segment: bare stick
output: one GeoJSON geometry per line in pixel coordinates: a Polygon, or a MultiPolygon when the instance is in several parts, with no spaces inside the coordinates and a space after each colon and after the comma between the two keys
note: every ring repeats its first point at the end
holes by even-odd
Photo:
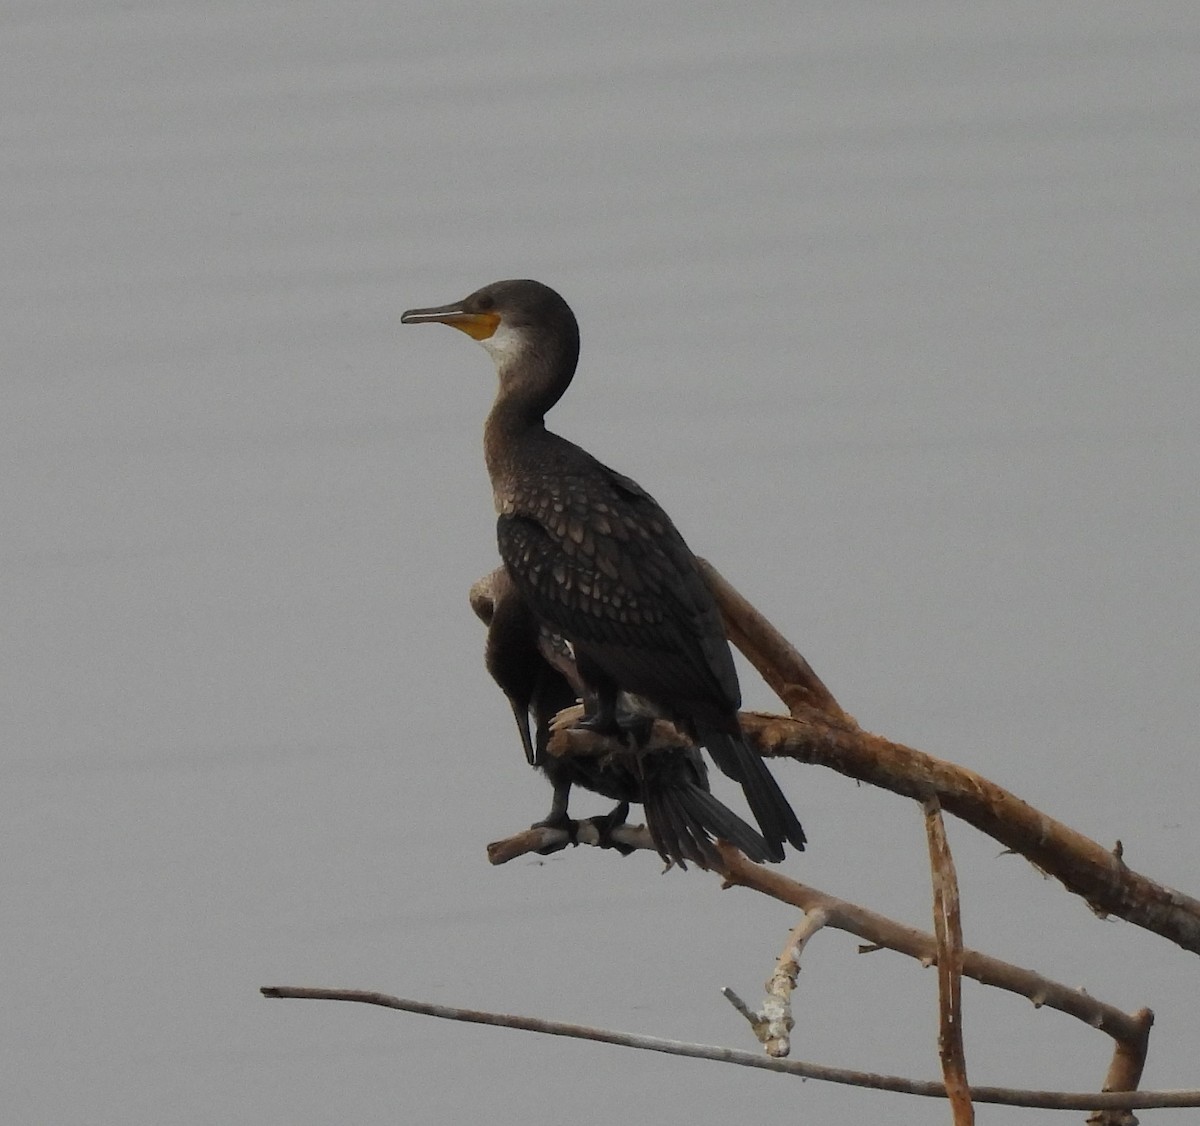
{"type": "MultiPolygon", "coordinates": [[[[876,947],[884,947],[907,955],[927,965],[934,965],[938,956],[935,937],[793,880],[777,870],[751,862],[736,849],[723,842],[717,842],[722,860],[720,873],[728,884],[755,890],[806,911],[821,909],[826,914],[826,925],[856,935],[876,947]]],[[[963,949],[963,973],[975,981],[1029,998],[1036,1005],[1049,1007],[1065,1013],[1117,1039],[1132,1042],[1142,1033],[1136,1018],[1085,993],[971,949],[963,949]]]]}
{"type": "MultiPolygon", "coordinates": [[[[446,1019],[510,1028],[720,1062],[849,1085],[929,1097],[946,1098],[945,1088],[941,1083],[828,1067],[799,1061],[771,1059],[752,1052],[677,1041],[529,1017],[460,1008],[401,998],[369,991],[280,986],[261,988],[263,997],[326,1000],[363,1003],[446,1019]]],[[[1128,1107],[1133,1108],[1200,1107],[1200,1090],[1097,1093],[1046,1092],[996,1087],[978,1087],[971,1090],[975,1102],[1046,1109],[1087,1110],[1128,1107]]]]}
{"type": "MultiPolygon", "coordinates": [[[[748,887],[812,914],[820,912],[821,924],[855,935],[875,947],[895,950],[931,967],[937,960],[937,945],[934,936],[791,879],[776,870],[749,861],[738,849],[724,841],[718,843],[722,861],[719,873],[727,885],[748,887]]],[[[971,979],[1025,997],[1038,1007],[1044,1006],[1071,1016],[1125,1044],[1144,1043],[1149,1028],[1141,1020],[1078,989],[1072,989],[1039,974],[967,948],[963,952],[963,973],[971,979]]],[[[533,851],[551,841],[567,842],[565,831],[538,828],[523,831],[488,846],[491,861],[498,864],[533,851]]],[[[619,840],[654,852],[654,846],[642,827],[625,826],[619,840]]],[[[747,1011],[752,1026],[761,1016],[747,1011]]],[[[597,844],[580,834],[580,843],[597,844]]],[[[596,738],[580,731],[580,737],[596,738]]]]}
{"type": "Polygon", "coordinates": [[[766,995],[761,1012],[752,1011],[734,991],[727,987],[722,989],[723,994],[750,1025],[755,1036],[765,1047],[768,1057],[785,1058],[790,1054],[790,1032],[794,1025],[791,1010],[791,995],[795,987],[800,967],[800,957],[807,942],[825,923],[826,917],[822,909],[806,912],[801,922],[791,930],[771,978],[766,983],[766,995]]]}
{"type": "Polygon", "coordinates": [[[974,1114],[967,1075],[962,1033],[961,987],[963,956],[960,905],[956,874],[937,797],[929,797],[923,804],[932,877],[934,930],[936,940],[939,1001],[939,1029],[938,1044],[944,1079],[953,1111],[955,1126],[974,1126],[974,1114]]]}
{"type": "Polygon", "coordinates": [[[741,997],[731,987],[722,987],[721,992],[739,1014],[743,1016],[750,1025],[756,1037],[761,1041],[762,1037],[761,1032],[764,1022],[761,1014],[750,1009],[741,997]]]}
{"type": "MultiPolygon", "coordinates": [[[[761,753],[822,765],[852,778],[921,801],[934,794],[945,809],[1020,854],[1080,897],[1099,915],[1115,915],[1162,936],[1193,952],[1200,953],[1200,901],[1128,869],[1118,851],[1111,851],[1048,816],[975,772],[861,730],[841,707],[801,654],[710,565],[701,559],[701,569],[718,602],[730,637],[789,708],[791,718],[743,712],[743,731],[761,753]]],[[[559,727],[548,748],[551,754],[620,753],[626,749],[594,735],[591,743],[559,727]]],[[[487,576],[472,588],[472,604],[484,605],[494,576],[487,576]]]]}
{"type": "MultiPolygon", "coordinates": [[[[1139,1086],[1146,1059],[1149,1033],[1155,1016],[1149,1009],[1144,1008],[1132,1015],[1138,1032],[1135,1036],[1118,1040],[1102,1091],[1135,1091],[1139,1086]]],[[[1136,1126],[1136,1118],[1127,1110],[1099,1110],[1087,1120],[1093,1126],[1136,1126]]]]}
{"type": "MultiPolygon", "coordinates": [[[[739,716],[746,741],[766,757],[786,757],[823,766],[855,779],[919,801],[936,794],[942,807],[1031,861],[1038,869],[1056,877],[1071,891],[1083,897],[1096,914],[1119,916],[1200,954],[1200,902],[1128,868],[1121,856],[1044,814],[1001,787],[970,770],[872,734],[815,709],[801,706],[794,717],[744,711],[739,716]]],[[[547,751],[554,756],[598,756],[629,753],[615,740],[571,726],[576,713],[569,708],[556,720],[547,751]]],[[[679,744],[683,737],[671,724],[656,720],[646,751],[679,744]]]]}
{"type": "Polygon", "coordinates": [[[800,969],[799,960],[807,940],[825,924],[825,913],[819,909],[805,914],[801,922],[791,930],[771,978],[766,983],[766,995],[761,1012],[751,1011],[740,996],[729,987],[722,988],[722,994],[747,1021],[757,1039],[765,1046],[767,1055],[776,1058],[785,1058],[790,1052],[790,1031],[794,1026],[790,1001],[800,969]]]}
{"type": "MultiPolygon", "coordinates": [[[[1085,899],[1097,914],[1115,913],[1200,953],[1200,902],[1148,880],[1124,866],[1120,846],[1111,852],[1048,817],[976,774],[861,730],[794,647],[715,570],[702,564],[724,616],[728,633],[789,708],[791,718],[748,713],[741,718],[748,739],[763,753],[820,763],[853,777],[924,802],[934,882],[935,939],[865,911],[761,869],[765,879],[748,878],[752,864],[725,845],[726,881],[752,887],[792,903],[822,902],[791,935],[770,982],[762,1014],[753,1013],[730,991],[725,991],[775,1057],[787,1054],[791,1026],[790,999],[798,973],[800,949],[809,934],[808,920],[817,918],[870,939],[872,948],[887,946],[938,965],[941,1026],[939,1049],[957,1125],[974,1122],[961,1041],[961,976],[962,972],[1078,1016],[1113,1036],[1116,1043],[1104,1090],[1135,1091],[1143,1069],[1152,1014],[1144,1009],[1132,1017],[1033,974],[962,949],[956,881],[939,809],[942,805],[1019,853],[1085,899]],[[1000,972],[1008,981],[984,975],[1000,972]],[[774,892],[763,884],[776,880],[774,892]]],[[[563,830],[533,829],[488,847],[492,863],[563,846],[572,840],[563,830]]],[[[558,755],[613,754],[615,745],[572,729],[566,713],[556,724],[550,752],[558,755]]],[[[1128,1110],[1104,1106],[1088,1121],[1105,1126],[1129,1126],[1134,1120],[1128,1110]]],[[[655,735],[677,746],[681,736],[669,724],[659,723],[655,735]]],[[[634,829],[627,844],[647,848],[648,834],[634,829]]],[[[471,600],[489,593],[478,583],[471,600]]],[[[586,843],[592,842],[586,829],[574,839],[586,843]]]]}
{"type": "Polygon", "coordinates": [[[844,775],[920,801],[935,794],[943,808],[1030,860],[1036,867],[1058,879],[1069,890],[1083,897],[1095,914],[1117,916],[1160,935],[1193,952],[1200,953],[1200,901],[1130,870],[1121,856],[1050,817],[973,771],[836,721],[816,709],[800,707],[792,718],[745,711],[740,717],[747,739],[764,755],[786,757],[826,766],[844,775]]]}
{"type": "Polygon", "coordinates": [[[706,560],[697,559],[701,573],[718,603],[729,638],[746,657],[790,710],[795,706],[809,706],[854,726],[854,719],[843,711],[832,694],[806,660],[779,631],[706,560]]]}
{"type": "Polygon", "coordinates": [[[856,721],[843,710],[801,654],[708,562],[700,560],[701,570],[720,607],[730,638],[805,728],[792,733],[789,749],[759,749],[827,766],[856,779],[921,800],[935,793],[944,808],[1019,853],[1085,899],[1096,914],[1117,916],[1160,935],[1193,952],[1200,953],[1200,901],[1129,870],[1117,854],[1048,817],[978,774],[857,729],[856,721]]]}
{"type": "Polygon", "coordinates": [[[801,922],[791,929],[772,976],[767,982],[763,1013],[765,1019],[764,1044],[768,1057],[785,1058],[790,1054],[790,1032],[794,1025],[791,1009],[791,996],[795,988],[800,970],[800,961],[804,948],[811,937],[826,924],[827,916],[822,909],[805,913],[801,922]]]}
{"type": "MultiPolygon", "coordinates": [[[[574,843],[565,829],[555,827],[535,826],[504,839],[490,843],[487,847],[488,861],[493,865],[500,865],[530,853],[557,851],[572,843],[603,847],[594,821],[587,819],[578,823],[574,843]]],[[[657,851],[649,832],[644,826],[619,825],[609,831],[609,835],[614,842],[631,849],[657,851]]]]}

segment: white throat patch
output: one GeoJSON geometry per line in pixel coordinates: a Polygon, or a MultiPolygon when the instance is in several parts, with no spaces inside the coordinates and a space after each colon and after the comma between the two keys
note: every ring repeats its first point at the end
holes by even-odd
{"type": "Polygon", "coordinates": [[[518,328],[512,328],[501,321],[492,336],[480,342],[492,357],[498,371],[504,371],[525,350],[527,342],[524,332],[518,328]]]}

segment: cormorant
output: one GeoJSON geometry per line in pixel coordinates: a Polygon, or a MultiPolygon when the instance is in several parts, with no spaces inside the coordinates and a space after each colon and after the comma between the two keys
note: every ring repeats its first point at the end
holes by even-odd
{"type": "Polygon", "coordinates": [[[496,281],[451,305],[405,311],[402,323],[440,322],[459,329],[481,343],[495,361],[500,387],[484,428],[485,456],[497,509],[499,551],[515,586],[540,622],[572,644],[580,676],[595,698],[583,723],[597,731],[622,736],[643,721],[617,713],[620,690],[645,698],[708,749],[718,767],[741,785],[774,860],[782,859],[785,840],[802,850],[806,839],[798,820],[762,759],[745,744],[737,719],[741,691],[719,611],[687,545],[662,508],[641,487],[545,427],[544,416],[571,384],[579,354],[579,330],[572,310],[554,290],[533,280],[496,281]]]}
{"type": "Polygon", "coordinates": [[[711,794],[705,764],[696,748],[682,744],[640,753],[629,751],[601,756],[551,756],[547,751],[551,722],[562,709],[573,706],[586,691],[577,676],[569,650],[563,641],[540,625],[516,589],[506,569],[500,567],[472,587],[470,598],[473,611],[488,626],[485,665],[510,702],[528,762],[544,771],[554,788],[549,816],[538,824],[575,830],[567,812],[571,787],[577,785],[620,803],[606,816],[593,819],[603,836],[626,821],[630,801],[643,804],[648,829],[660,856],[685,868],[688,860],[708,869],[720,863],[713,838],[729,840],[753,861],[767,860],[771,851],[761,836],[711,794]]]}

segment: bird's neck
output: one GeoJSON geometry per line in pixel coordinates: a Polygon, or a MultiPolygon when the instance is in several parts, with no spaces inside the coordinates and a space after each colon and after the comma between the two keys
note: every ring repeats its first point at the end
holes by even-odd
{"type": "Polygon", "coordinates": [[[497,399],[487,417],[484,428],[485,453],[491,461],[492,455],[510,453],[529,441],[536,441],[538,433],[545,431],[544,414],[537,404],[528,402],[519,397],[501,394],[497,399]]]}
{"type": "Polygon", "coordinates": [[[534,462],[547,437],[543,411],[537,403],[528,402],[522,396],[500,394],[486,419],[484,430],[484,454],[498,512],[506,510],[505,499],[512,491],[524,465],[534,462]]]}
{"type": "Polygon", "coordinates": [[[507,490],[523,468],[539,463],[555,440],[545,428],[544,415],[557,401],[570,383],[574,368],[574,356],[567,362],[527,355],[520,364],[498,364],[499,391],[484,426],[485,459],[499,508],[501,504],[501,493],[507,490]]]}

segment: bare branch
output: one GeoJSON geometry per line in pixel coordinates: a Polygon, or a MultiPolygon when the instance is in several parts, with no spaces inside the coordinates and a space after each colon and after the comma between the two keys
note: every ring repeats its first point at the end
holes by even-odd
{"type": "Polygon", "coordinates": [[[761,1013],[752,1011],[735,991],[725,986],[721,992],[749,1023],[756,1038],[765,1046],[768,1057],[783,1058],[791,1052],[789,1035],[794,1023],[791,1012],[791,994],[794,989],[800,968],[799,961],[803,948],[811,936],[825,924],[825,915],[821,910],[806,913],[801,922],[791,930],[771,978],[766,983],[766,995],[761,1013]]]}
{"type": "Polygon", "coordinates": [[[803,919],[790,931],[773,973],[766,986],[767,995],[763,1007],[763,1015],[766,1020],[764,1045],[769,1056],[783,1058],[790,1054],[790,1032],[794,1025],[791,1009],[791,996],[797,983],[802,953],[810,938],[826,924],[827,917],[822,909],[805,912],[803,919]]]}
{"type": "MultiPolygon", "coordinates": [[[[864,731],[809,707],[798,707],[795,717],[743,711],[739,716],[747,741],[765,757],[786,757],[827,767],[844,775],[919,801],[936,794],[942,807],[1026,858],[1087,901],[1095,913],[1116,915],[1174,941],[1184,948],[1200,953],[1200,902],[1131,870],[1118,855],[1050,817],[975,772],[864,731]]],[[[566,709],[556,721],[547,752],[556,756],[595,756],[628,754],[628,749],[606,737],[572,727],[579,709],[566,709]]],[[[656,720],[647,750],[679,744],[685,737],[668,722],[656,720]]]]}
{"type": "MultiPolygon", "coordinates": [[[[826,925],[856,935],[876,947],[884,947],[907,955],[929,966],[937,963],[937,945],[933,936],[795,881],[776,870],[749,861],[738,850],[723,842],[718,843],[722,861],[720,873],[729,884],[750,888],[806,911],[821,910],[826,914],[826,925]]],[[[1133,1042],[1143,1033],[1136,1018],[1077,989],[1071,989],[1038,974],[970,949],[963,949],[963,974],[982,983],[1029,998],[1034,1004],[1059,1010],[1121,1041],[1133,1042]]]]}
{"type": "Polygon", "coordinates": [[[938,1046],[946,1087],[953,1111],[955,1126],[974,1126],[974,1114],[967,1075],[962,1033],[961,986],[963,955],[960,906],[957,879],[937,797],[929,797],[923,804],[932,876],[934,931],[936,940],[939,995],[939,1029],[938,1046]]]}
{"type": "MultiPolygon", "coordinates": [[[[493,865],[500,865],[528,854],[553,852],[572,844],[581,844],[605,848],[593,819],[578,821],[574,841],[565,829],[555,827],[535,826],[487,845],[488,861],[493,865]]],[[[657,851],[649,832],[644,826],[619,825],[607,831],[611,841],[628,849],[657,851]]]]}
{"type": "Polygon", "coordinates": [[[1115,915],[1162,936],[1191,951],[1200,953],[1200,901],[1131,870],[1120,856],[1040,811],[973,771],[850,726],[811,708],[799,708],[791,718],[747,711],[740,716],[747,739],[765,756],[787,757],[828,767],[847,776],[919,801],[936,794],[943,808],[1030,860],[1040,870],[1057,878],[1067,889],[1083,897],[1097,915],[1115,915]]]}
{"type": "Polygon", "coordinates": [[[845,712],[806,660],[779,631],[706,560],[697,559],[701,573],[718,603],[729,639],[746,657],[788,708],[809,707],[856,727],[854,719],[845,712]]]}
{"type": "MultiPolygon", "coordinates": [[[[943,807],[1020,854],[1080,897],[1099,915],[1115,914],[1200,953],[1200,902],[1128,869],[1119,844],[1112,852],[1047,816],[976,773],[864,731],[838,703],[801,654],[715,570],[700,561],[720,605],[730,637],[790,709],[790,717],[745,712],[740,716],[745,737],[763,755],[820,764],[854,778],[924,803],[934,884],[935,936],[930,936],[805,886],[751,862],[726,843],[719,842],[726,884],[746,886],[802,908],[807,917],[792,933],[769,984],[762,1013],[754,1013],[730,990],[724,991],[774,1057],[787,1055],[792,1021],[790,1006],[804,941],[824,923],[868,939],[867,949],[892,948],[938,968],[941,1026],[939,1049],[957,1125],[973,1123],[972,1101],[993,1101],[968,1088],[961,1039],[961,974],[1028,997],[1036,1005],[1054,1007],[1108,1033],[1117,1042],[1104,1091],[1130,1093],[1118,1102],[1080,1095],[1097,1126],[1133,1126],[1131,1107],[1195,1104],[1148,1102],[1137,1096],[1153,1014],[1144,1009],[1133,1016],[1030,972],[962,947],[957,884],[940,813],[943,807]]],[[[644,828],[619,827],[603,842],[593,823],[583,822],[570,834],[560,829],[534,828],[488,846],[493,865],[533,851],[552,851],[569,843],[609,844],[613,839],[630,848],[653,848],[644,828]]],[[[575,728],[576,709],[568,709],[555,720],[548,750],[554,756],[602,756],[629,753],[610,740],[575,728]]],[[[678,746],[684,737],[667,721],[655,721],[650,745],[678,746]]],[[[529,1018],[499,1018],[487,1022],[550,1030],[529,1018]]],[[[741,1062],[726,1050],[691,1046],[706,1057],[741,1062]]],[[[907,1080],[867,1077],[901,1085],[884,1089],[913,1090],[907,1080]]],[[[392,1003],[371,993],[338,998],[392,1003]]],[[[920,1093],[945,1095],[946,1088],[926,1084],[920,1093]]],[[[595,1031],[594,1040],[625,1035],[595,1031]]],[[[414,1001],[394,1005],[427,1012],[414,1001]]],[[[1058,1102],[1033,1102],[1019,1105],[1067,1106],[1058,1102]]],[[[484,1019],[478,1013],[454,1019],[484,1019]]],[[[756,1056],[750,1067],[767,1063],[756,1056]]]]}
{"type": "Polygon", "coordinates": [[[1115,915],[1160,935],[1193,952],[1200,953],[1200,901],[1127,869],[1118,850],[1111,851],[1033,808],[1010,793],[973,772],[865,732],[843,710],[801,654],[708,562],[700,560],[701,569],[720,607],[730,638],[785,704],[799,728],[772,731],[773,741],[758,742],[761,751],[821,764],[856,779],[920,800],[935,793],[944,808],[1022,855],[1084,899],[1097,915],[1115,915]]]}
{"type": "MultiPolygon", "coordinates": [[[[1140,1083],[1146,1059],[1149,1033],[1155,1017],[1149,1009],[1144,1008],[1132,1015],[1138,1032],[1135,1036],[1119,1040],[1115,1046],[1113,1058],[1102,1089],[1106,1091],[1135,1091],[1140,1083]]],[[[1091,1126],[1136,1126],[1137,1119],[1127,1110],[1099,1110],[1087,1120],[1091,1126]]]]}
{"type": "MultiPolygon", "coordinates": [[[[937,944],[934,936],[803,884],[775,870],[749,861],[740,851],[725,842],[717,842],[723,862],[718,873],[727,884],[755,890],[796,907],[808,914],[820,913],[821,923],[865,940],[870,950],[885,948],[910,956],[928,967],[937,963],[937,944]]],[[[1045,1006],[1071,1016],[1127,1045],[1144,1042],[1149,1028],[1137,1018],[1082,991],[1057,983],[1039,974],[967,948],[963,952],[963,973],[974,980],[1027,998],[1037,1007],[1045,1006]]],[[[554,843],[568,843],[564,830],[539,828],[523,831],[488,846],[489,860],[496,865],[554,843]]],[[[644,827],[621,826],[613,835],[632,847],[654,851],[654,847],[644,827]]],[[[582,822],[578,843],[598,845],[595,835],[584,830],[582,822]]],[[[605,741],[586,732],[574,732],[570,739],[605,741]]]]}
{"type": "Polygon", "coordinates": [[[722,987],[721,992],[734,1008],[749,1024],[756,1037],[761,1042],[763,1038],[761,1034],[764,1023],[762,1015],[750,1009],[743,999],[730,987],[722,987]]]}
{"type": "MultiPolygon", "coordinates": [[[[372,991],[281,986],[261,988],[264,997],[345,1001],[369,1004],[441,1018],[536,1032],[737,1065],[861,1087],[945,1099],[946,1093],[943,1084],[824,1066],[798,1061],[774,1059],[750,1052],[652,1037],[536,1018],[460,1008],[400,998],[372,991]]],[[[1091,1110],[1126,1108],[1200,1107],[1200,1090],[1097,1093],[1048,1092],[996,1087],[976,1087],[970,1091],[975,1102],[1046,1109],[1091,1110]]]]}

